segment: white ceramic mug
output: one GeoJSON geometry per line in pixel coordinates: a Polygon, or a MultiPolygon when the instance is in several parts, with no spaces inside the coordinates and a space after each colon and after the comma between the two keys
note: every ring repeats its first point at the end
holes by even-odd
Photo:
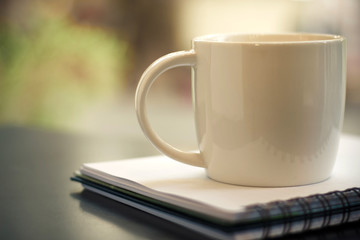
{"type": "Polygon", "coordinates": [[[165,155],[184,163],[206,168],[208,177],[226,183],[251,186],[289,186],[313,183],[325,180],[330,176],[335,162],[343,118],[345,95],[346,61],[346,43],[344,38],[336,35],[314,34],[295,34],[259,34],[255,35],[229,34],[219,34],[193,38],[193,49],[169,54],[155,61],[143,74],[136,91],[136,111],[142,130],[152,143],[165,155]],[[192,80],[193,102],[199,149],[199,153],[181,151],[164,142],[152,129],[147,118],[145,107],[146,96],[153,81],[166,70],[182,66],[192,66],[192,80]]]}

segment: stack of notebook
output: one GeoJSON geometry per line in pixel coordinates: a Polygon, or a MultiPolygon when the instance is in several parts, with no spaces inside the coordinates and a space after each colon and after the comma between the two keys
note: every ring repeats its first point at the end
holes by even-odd
{"type": "Polygon", "coordinates": [[[328,180],[316,184],[293,187],[271,188],[248,187],[225,184],[214,181],[207,177],[204,169],[179,163],[164,156],[160,156],[84,164],[71,179],[83,184],[84,188],[167,220],[208,236],[220,239],[254,239],[281,236],[291,233],[295,233],[360,220],[360,138],[354,136],[344,135],[341,139],[337,161],[333,174],[328,180]]]}

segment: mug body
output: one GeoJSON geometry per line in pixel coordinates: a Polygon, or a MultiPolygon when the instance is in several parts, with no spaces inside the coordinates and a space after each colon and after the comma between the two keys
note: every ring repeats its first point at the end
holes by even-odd
{"type": "Polygon", "coordinates": [[[346,57],[345,41],[342,37],[331,35],[300,34],[263,35],[220,34],[195,38],[193,42],[193,48],[196,54],[196,64],[192,69],[193,98],[195,121],[200,153],[205,162],[208,176],[215,180],[227,183],[252,186],[289,186],[313,183],[327,179],[331,174],[335,162],[343,117],[345,97],[346,57]]]}

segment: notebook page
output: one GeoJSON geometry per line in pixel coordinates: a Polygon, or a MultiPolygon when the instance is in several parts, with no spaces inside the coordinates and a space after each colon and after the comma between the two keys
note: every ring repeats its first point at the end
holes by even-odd
{"type": "Polygon", "coordinates": [[[241,211],[244,206],[260,203],[264,203],[277,200],[285,200],[297,197],[304,197],[309,195],[328,192],[338,190],[342,190],[353,187],[360,187],[360,138],[355,136],[343,135],[341,139],[339,149],[336,166],[332,175],[329,179],[320,183],[295,187],[267,188],[238,186],[220,183],[212,180],[207,177],[204,169],[183,164],[175,161],[164,156],[160,156],[105,162],[84,164],[83,169],[84,173],[88,171],[99,176],[103,176],[126,179],[142,185],[156,193],[172,196],[174,195],[183,198],[213,206],[227,212],[235,213],[241,211]]]}

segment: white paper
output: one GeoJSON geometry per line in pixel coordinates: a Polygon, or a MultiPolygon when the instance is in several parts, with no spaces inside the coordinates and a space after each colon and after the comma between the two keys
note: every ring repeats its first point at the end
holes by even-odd
{"type": "Polygon", "coordinates": [[[273,188],[247,187],[226,184],[214,181],[207,177],[204,169],[183,164],[163,156],[149,157],[143,158],[84,164],[81,170],[82,173],[102,180],[111,184],[143,194],[147,196],[156,198],[177,204],[190,209],[213,214],[219,217],[226,218],[230,220],[236,218],[236,213],[241,212],[244,207],[252,204],[265,203],[278,200],[287,200],[291,198],[308,196],[314,194],[325,193],[337,190],[343,190],[354,187],[360,187],[360,138],[355,136],[347,135],[341,137],[337,160],[332,176],[327,180],[323,182],[304,186],[273,188]]]}

